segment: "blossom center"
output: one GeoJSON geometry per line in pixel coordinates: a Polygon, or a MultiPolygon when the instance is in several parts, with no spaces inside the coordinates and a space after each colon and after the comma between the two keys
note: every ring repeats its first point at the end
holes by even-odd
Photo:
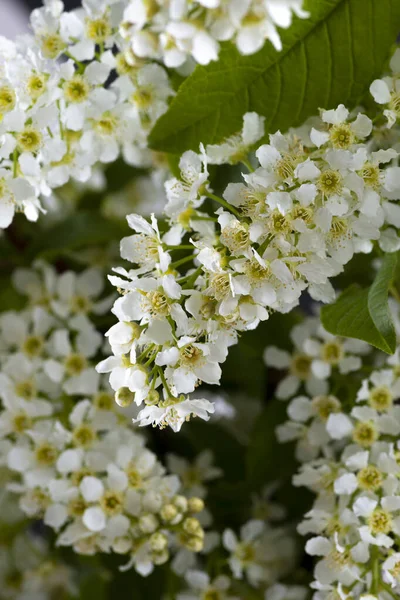
{"type": "Polygon", "coordinates": [[[65,44],[63,40],[60,35],[56,34],[50,34],[42,38],[42,45],[41,47],[43,56],[46,58],[56,58],[64,48],[65,44]]]}
{"type": "Polygon", "coordinates": [[[17,137],[18,147],[21,152],[29,152],[34,153],[38,151],[42,144],[43,138],[41,132],[31,126],[27,126],[19,133],[17,137]]]}
{"type": "Polygon", "coordinates": [[[75,75],[71,80],[65,82],[63,87],[65,96],[68,101],[72,103],[79,103],[83,102],[87,99],[89,92],[89,86],[87,82],[79,75],[75,75]]]}
{"type": "Polygon", "coordinates": [[[320,191],[323,195],[328,196],[334,195],[340,193],[342,189],[342,178],[339,172],[329,169],[322,173],[319,177],[318,182],[318,187],[320,191]]]}
{"type": "Polygon", "coordinates": [[[75,353],[68,356],[65,360],[65,368],[69,376],[76,376],[80,374],[85,369],[87,365],[87,361],[85,357],[77,353],[75,353]]]}
{"type": "Polygon", "coordinates": [[[58,454],[57,449],[52,445],[46,442],[37,447],[35,452],[35,456],[38,463],[43,466],[50,466],[54,464],[57,458],[58,454]]]}
{"type": "Polygon", "coordinates": [[[388,534],[391,532],[393,523],[392,524],[392,519],[390,514],[382,509],[375,509],[368,519],[368,524],[373,534],[388,534]]]}
{"type": "Polygon", "coordinates": [[[10,87],[12,86],[4,85],[0,87],[0,113],[5,113],[11,111],[15,107],[16,101],[16,96],[14,90],[10,87]]]}
{"type": "Polygon", "coordinates": [[[311,357],[305,354],[298,354],[293,357],[291,365],[291,370],[292,374],[297,376],[298,378],[303,380],[308,378],[310,374],[311,364],[312,360],[311,357]]]}
{"type": "Polygon", "coordinates": [[[370,465],[362,469],[361,469],[357,476],[359,487],[364,490],[375,491],[379,489],[382,485],[383,479],[381,472],[373,465],[370,465]]]}
{"type": "Polygon", "coordinates": [[[123,495],[119,492],[112,490],[107,490],[101,499],[100,504],[104,512],[109,516],[113,516],[118,514],[122,512],[123,506],[123,495]]]}
{"type": "Polygon", "coordinates": [[[107,19],[105,17],[92,20],[88,20],[86,23],[86,31],[87,37],[93,41],[98,44],[105,42],[107,38],[111,35],[111,27],[107,19]]]}
{"type": "Polygon", "coordinates": [[[327,421],[329,417],[332,413],[336,413],[340,411],[341,407],[341,403],[336,397],[332,396],[318,396],[312,399],[312,404],[314,409],[318,414],[323,421],[327,421]]]}
{"type": "Polygon", "coordinates": [[[331,341],[325,343],[322,348],[321,353],[322,359],[332,365],[337,365],[343,357],[343,350],[342,346],[339,342],[331,341]]]}
{"type": "Polygon", "coordinates": [[[87,424],[83,424],[75,428],[73,432],[73,441],[75,445],[80,447],[87,448],[93,444],[97,437],[95,430],[87,424]]]}
{"type": "Polygon", "coordinates": [[[15,392],[17,395],[25,400],[29,401],[33,399],[36,393],[36,387],[33,381],[29,380],[25,380],[27,381],[22,381],[17,383],[15,387],[15,392]]]}
{"type": "Polygon", "coordinates": [[[13,426],[13,431],[16,433],[22,433],[28,429],[32,427],[32,421],[29,416],[25,413],[21,413],[13,416],[12,422],[13,426]]]}
{"type": "Polygon", "coordinates": [[[369,447],[377,440],[378,436],[378,432],[373,422],[358,422],[353,431],[353,440],[361,446],[364,447],[369,447]]]}
{"type": "Polygon", "coordinates": [[[388,387],[383,385],[373,388],[370,393],[369,400],[370,405],[377,410],[382,412],[390,409],[393,403],[393,397],[391,392],[388,387]]]}
{"type": "Polygon", "coordinates": [[[31,98],[35,100],[41,96],[45,92],[46,88],[46,79],[45,75],[36,73],[29,77],[27,84],[27,91],[31,98]]]}
{"type": "Polygon", "coordinates": [[[43,349],[44,343],[43,337],[37,336],[28,336],[24,342],[22,350],[23,349],[24,353],[31,357],[35,357],[40,355],[43,349]]]}
{"type": "Polygon", "coordinates": [[[333,125],[330,131],[330,139],[334,148],[346,150],[354,143],[355,137],[353,132],[349,124],[341,124],[337,125],[333,125]]]}

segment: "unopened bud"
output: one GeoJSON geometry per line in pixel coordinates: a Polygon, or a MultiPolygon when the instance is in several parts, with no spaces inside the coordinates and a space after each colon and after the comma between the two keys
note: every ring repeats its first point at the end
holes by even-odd
{"type": "Polygon", "coordinates": [[[204,509],[204,502],[201,498],[195,497],[193,497],[188,500],[188,511],[192,513],[199,513],[203,511],[204,509]]]}
{"type": "Polygon", "coordinates": [[[158,553],[164,551],[167,546],[168,541],[166,536],[160,532],[156,532],[150,537],[149,542],[150,546],[153,551],[158,553]]]}
{"type": "Polygon", "coordinates": [[[191,517],[189,517],[184,520],[183,524],[183,528],[185,532],[191,535],[199,536],[203,537],[204,533],[202,528],[198,519],[191,517]]]}
{"type": "Polygon", "coordinates": [[[143,533],[153,533],[157,528],[159,524],[158,520],[155,515],[149,514],[145,514],[140,517],[139,522],[139,527],[143,533]]]}
{"type": "Polygon", "coordinates": [[[183,539],[181,539],[182,544],[189,550],[193,552],[199,552],[203,549],[204,545],[204,543],[203,538],[202,538],[195,536],[188,536],[183,539]]]}
{"type": "Polygon", "coordinates": [[[147,396],[144,401],[146,405],[150,406],[157,405],[159,402],[159,394],[157,390],[150,390],[147,396]]]}
{"type": "Polygon", "coordinates": [[[123,408],[129,407],[134,401],[135,396],[134,392],[132,392],[126,387],[122,387],[116,392],[115,396],[115,400],[118,405],[123,408]]]}
{"type": "Polygon", "coordinates": [[[187,498],[181,495],[178,495],[173,498],[173,502],[174,504],[180,512],[187,512],[188,508],[188,502],[187,498]]]}
{"type": "Polygon", "coordinates": [[[178,513],[178,511],[176,507],[172,504],[165,504],[161,509],[160,514],[163,520],[169,522],[173,520],[174,520],[178,513]]]}
{"type": "Polygon", "coordinates": [[[151,556],[152,560],[155,565],[160,565],[164,564],[168,561],[169,557],[169,554],[167,550],[165,550],[161,552],[153,552],[151,556]]]}

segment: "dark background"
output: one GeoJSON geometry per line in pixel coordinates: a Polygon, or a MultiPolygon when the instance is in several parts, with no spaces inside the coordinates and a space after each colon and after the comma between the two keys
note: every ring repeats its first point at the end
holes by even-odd
{"type": "MultiPolygon", "coordinates": [[[[42,4],[41,0],[23,0],[23,3],[31,10],[38,7],[42,6],[42,4]]],[[[65,9],[68,10],[78,7],[81,3],[80,0],[64,0],[65,9]]]]}

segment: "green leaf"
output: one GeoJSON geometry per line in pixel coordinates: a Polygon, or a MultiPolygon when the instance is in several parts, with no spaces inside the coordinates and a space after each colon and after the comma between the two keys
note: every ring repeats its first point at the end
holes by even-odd
{"type": "Polygon", "coordinates": [[[397,254],[386,254],[381,267],[373,283],[369,288],[363,289],[354,285],[345,290],[334,304],[323,307],[321,311],[321,320],[326,330],[333,334],[362,340],[389,354],[394,354],[396,347],[396,335],[388,307],[388,295],[391,284],[396,272],[397,254]]]}
{"type": "Polygon", "coordinates": [[[266,132],[285,131],[290,127],[300,125],[310,116],[317,113],[319,106],[328,109],[343,103],[351,107],[357,105],[373,79],[379,77],[400,27],[400,2],[396,0],[310,0],[305,4],[311,13],[310,19],[303,20],[295,18],[292,27],[281,32],[283,51],[277,52],[268,40],[257,54],[243,57],[231,43],[224,44],[218,61],[205,66],[197,66],[194,72],[181,86],[168,111],[159,119],[150,135],[151,148],[179,154],[190,148],[197,150],[201,141],[205,144],[218,142],[241,129],[243,113],[253,110],[266,117],[266,132]]]}

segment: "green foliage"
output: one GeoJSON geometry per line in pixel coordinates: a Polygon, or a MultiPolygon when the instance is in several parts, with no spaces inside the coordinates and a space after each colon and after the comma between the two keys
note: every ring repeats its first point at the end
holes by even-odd
{"type": "MultiPolygon", "coordinates": [[[[253,487],[257,487],[268,481],[272,481],[277,477],[282,478],[287,473],[286,468],[290,471],[293,464],[293,445],[290,446],[288,455],[290,456],[289,465],[286,460],[282,460],[282,456],[284,449],[289,447],[278,444],[275,432],[277,426],[285,421],[287,407],[286,403],[276,399],[272,399],[258,419],[253,431],[249,445],[246,458],[247,468],[247,478],[253,487]],[[277,450],[279,453],[279,460],[277,460],[277,450]],[[286,473],[281,473],[284,469],[286,473]]],[[[287,458],[285,451],[285,459],[287,458]]]]}
{"type": "Polygon", "coordinates": [[[99,571],[89,571],[89,573],[85,576],[81,582],[80,586],[79,595],[79,600],[106,600],[107,596],[107,578],[100,575],[99,571]]]}
{"type": "Polygon", "coordinates": [[[81,211],[75,213],[62,222],[56,224],[44,232],[41,237],[35,240],[28,252],[35,258],[40,257],[53,258],[66,251],[75,250],[85,246],[91,246],[105,244],[112,241],[118,240],[129,231],[128,227],[123,224],[111,221],[102,216],[98,213],[89,211],[81,211]]]}
{"type": "Polygon", "coordinates": [[[255,330],[244,333],[241,338],[238,345],[232,347],[224,364],[222,375],[222,386],[235,392],[241,391],[251,398],[264,399],[267,380],[266,368],[263,359],[263,349],[274,340],[279,340],[280,347],[291,348],[289,334],[294,325],[299,322],[299,315],[295,310],[290,313],[286,314],[275,313],[266,321],[260,324],[255,330]]]}
{"type": "Polygon", "coordinates": [[[396,0],[309,0],[305,5],[311,12],[311,18],[304,20],[297,19],[289,30],[281,32],[283,51],[278,53],[269,41],[256,55],[242,57],[232,44],[225,44],[218,61],[205,66],[198,66],[193,74],[182,84],[167,113],[158,120],[150,136],[150,144],[155,149],[179,154],[189,148],[197,150],[200,142],[207,144],[219,142],[241,128],[243,114],[248,111],[255,111],[266,117],[266,132],[283,131],[301,124],[321,107],[332,108],[343,102],[352,108],[360,101],[372,80],[380,75],[392,45],[400,28],[400,2],[396,0]]]}
{"type": "Polygon", "coordinates": [[[247,451],[246,460],[248,485],[251,490],[261,491],[265,485],[275,482],[279,482],[276,499],[286,508],[289,518],[299,518],[311,504],[310,492],[304,489],[299,489],[293,495],[292,477],[298,469],[298,464],[295,458],[295,448],[293,443],[282,444],[278,441],[275,428],[286,420],[287,403],[273,397],[269,402],[261,415],[256,422],[247,451]]]}
{"type": "Polygon", "coordinates": [[[321,319],[324,326],[328,331],[334,334],[363,340],[389,354],[393,354],[396,347],[396,333],[391,318],[388,305],[388,295],[396,270],[397,254],[386,254],[383,260],[382,265],[372,285],[368,288],[360,288],[355,285],[350,286],[346,291],[342,293],[336,302],[328,306],[323,307],[321,313],[321,319]]]}

